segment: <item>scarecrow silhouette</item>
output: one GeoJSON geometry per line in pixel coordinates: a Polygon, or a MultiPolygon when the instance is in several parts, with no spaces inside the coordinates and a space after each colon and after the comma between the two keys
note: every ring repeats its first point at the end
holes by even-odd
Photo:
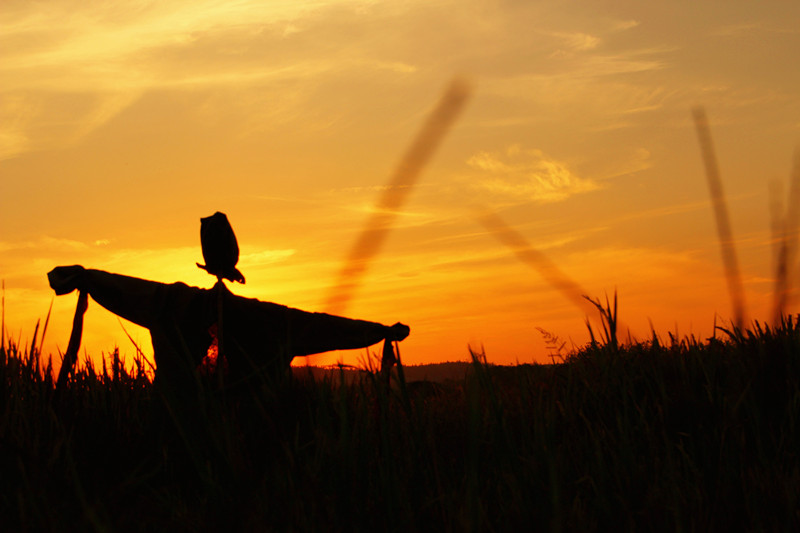
{"type": "Polygon", "coordinates": [[[235,236],[225,214],[219,212],[201,220],[201,241],[205,265],[197,265],[218,278],[212,290],[192,287],[180,282],[169,284],[91,269],[78,265],[55,267],[48,275],[50,285],[59,296],[77,290],[81,293],[72,338],[63,365],[68,373],[75,362],[68,357],[76,332],[79,345],[86,294],[113,313],[150,330],[155,357],[157,382],[179,385],[190,380],[216,340],[218,348],[218,359],[225,357],[229,384],[241,383],[255,376],[277,378],[287,371],[293,358],[335,350],[365,348],[385,340],[382,371],[387,371],[395,361],[391,342],[404,340],[411,330],[399,322],[390,327],[379,323],[299,310],[273,303],[237,296],[228,290],[222,279],[244,283],[245,278],[236,268],[239,252],[235,236]]]}

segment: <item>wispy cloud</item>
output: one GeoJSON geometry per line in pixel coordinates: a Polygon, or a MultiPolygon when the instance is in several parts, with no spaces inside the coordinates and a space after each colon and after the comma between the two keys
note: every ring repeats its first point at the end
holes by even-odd
{"type": "Polygon", "coordinates": [[[278,250],[266,250],[244,254],[240,256],[240,265],[243,267],[258,267],[264,265],[269,265],[283,261],[296,254],[296,250],[292,249],[280,249],[278,250]]]}
{"type": "Polygon", "coordinates": [[[561,201],[573,195],[587,192],[601,188],[595,181],[577,176],[566,163],[553,159],[537,149],[523,149],[518,145],[512,145],[504,153],[490,152],[478,152],[467,161],[468,165],[479,172],[472,186],[500,197],[517,201],[552,202],[561,201]]]}
{"type": "Polygon", "coordinates": [[[560,53],[548,57],[546,61],[541,59],[528,70],[505,73],[483,81],[482,86],[485,93],[493,98],[517,102],[514,112],[506,116],[493,115],[490,125],[505,127],[522,124],[547,124],[553,121],[569,121],[573,128],[578,129],[586,127],[594,129],[611,124],[618,128],[631,126],[637,122],[637,115],[658,110],[670,102],[674,102],[678,89],[665,82],[662,72],[669,66],[669,58],[673,49],[666,47],[653,47],[611,51],[601,47],[577,53],[560,53]],[[520,114],[517,108],[528,111],[520,114]]]}
{"type": "Polygon", "coordinates": [[[625,31],[639,26],[640,22],[637,20],[631,19],[621,20],[614,22],[612,28],[617,31],[625,31]]]}
{"type": "Polygon", "coordinates": [[[550,35],[554,37],[560,42],[557,50],[550,55],[550,57],[562,57],[570,55],[574,53],[578,53],[596,49],[601,44],[602,40],[598,37],[587,33],[579,32],[551,32],[550,35]]]}
{"type": "Polygon", "coordinates": [[[651,153],[648,149],[639,147],[625,154],[619,154],[613,161],[605,161],[599,164],[593,179],[597,181],[602,181],[622,176],[633,174],[651,168],[654,164],[651,157],[651,153]]]}
{"type": "Polygon", "coordinates": [[[43,236],[34,240],[21,242],[7,241],[0,241],[0,252],[6,252],[30,250],[34,250],[44,253],[64,251],[76,251],[87,250],[94,246],[106,245],[108,241],[99,240],[92,243],[88,243],[76,240],[52,237],[50,236],[43,236]]]}
{"type": "MultiPolygon", "coordinates": [[[[285,90],[285,86],[264,90],[264,86],[317,78],[340,68],[379,71],[395,76],[413,74],[419,67],[404,60],[352,53],[351,47],[331,46],[319,31],[321,13],[338,9],[337,18],[358,19],[358,12],[372,4],[363,0],[242,2],[228,3],[206,0],[195,2],[174,0],[156,3],[125,2],[110,4],[77,4],[68,1],[48,3],[47,8],[25,3],[9,10],[0,25],[0,47],[5,51],[0,71],[3,82],[0,91],[0,160],[32,150],[45,149],[82,139],[135,103],[142,95],[154,89],[185,90],[228,88],[240,92],[247,87],[260,87],[261,98],[269,94],[268,115],[259,117],[260,123],[292,120],[306,105],[314,90],[306,86],[303,92],[285,90]],[[47,113],[57,95],[85,98],[89,105],[71,107],[59,126],[60,136],[40,127],[48,122],[47,113]],[[313,20],[316,33],[306,31],[306,20],[313,20]],[[298,93],[295,99],[287,102],[286,94],[298,93]]],[[[241,99],[226,95],[229,106],[241,99]]],[[[330,123],[330,119],[316,119],[320,123],[330,123]]],[[[333,25],[337,31],[342,22],[333,25]]]]}
{"type": "Polygon", "coordinates": [[[650,57],[652,51],[647,50],[640,53],[612,54],[595,55],[584,60],[571,71],[571,75],[582,77],[594,77],[609,76],[627,73],[635,73],[660,69],[664,67],[664,61],[650,57]]]}
{"type": "Polygon", "coordinates": [[[37,113],[35,105],[22,95],[7,95],[0,99],[0,121],[3,125],[0,129],[0,160],[12,157],[27,150],[31,143],[26,126],[37,113]]]}
{"type": "Polygon", "coordinates": [[[745,35],[755,36],[758,34],[770,33],[791,34],[799,34],[800,30],[794,25],[787,27],[779,27],[773,24],[767,24],[761,21],[755,21],[751,22],[745,22],[725,25],[711,30],[710,35],[720,37],[739,37],[745,35]]]}
{"type": "MultiPolygon", "coordinates": [[[[270,1],[217,2],[213,0],[187,1],[179,0],[145,4],[137,3],[91,4],[68,2],[51,2],[46,9],[33,5],[6,18],[0,29],[3,40],[13,41],[15,52],[4,60],[5,68],[28,66],[62,65],[66,63],[80,64],[89,69],[91,64],[101,65],[107,60],[116,62],[140,51],[168,45],[185,45],[197,41],[205,33],[233,27],[245,32],[248,28],[258,31],[268,25],[285,34],[286,26],[320,8],[320,2],[270,1]]],[[[337,2],[325,2],[328,7],[336,5],[360,5],[365,2],[354,0],[341,0],[337,2]]]]}

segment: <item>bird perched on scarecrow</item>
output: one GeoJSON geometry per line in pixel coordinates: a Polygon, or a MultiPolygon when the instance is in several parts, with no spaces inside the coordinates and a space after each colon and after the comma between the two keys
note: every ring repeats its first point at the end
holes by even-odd
{"type": "Polygon", "coordinates": [[[202,252],[206,265],[197,264],[198,267],[217,277],[219,280],[226,279],[244,284],[246,279],[236,267],[239,257],[239,248],[234,232],[225,214],[218,212],[209,217],[201,218],[201,242],[202,252]]]}

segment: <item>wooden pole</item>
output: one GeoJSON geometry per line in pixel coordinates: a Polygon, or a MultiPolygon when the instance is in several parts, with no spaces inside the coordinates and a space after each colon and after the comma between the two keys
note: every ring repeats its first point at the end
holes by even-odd
{"type": "Polygon", "coordinates": [[[81,342],[83,323],[83,318],[88,306],[88,293],[80,290],[77,305],[73,322],[73,326],[66,353],[65,354],[56,384],[56,393],[58,394],[65,386],[69,376],[73,369],[76,361],[81,342]]]}

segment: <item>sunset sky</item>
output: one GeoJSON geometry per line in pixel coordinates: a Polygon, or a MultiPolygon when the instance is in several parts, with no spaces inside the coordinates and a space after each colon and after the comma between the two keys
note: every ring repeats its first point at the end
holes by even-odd
{"type": "MultiPolygon", "coordinates": [[[[770,204],[780,200],[786,209],[794,150],[800,143],[800,1],[577,1],[228,1],[94,2],[6,0],[0,22],[0,274],[5,284],[5,326],[11,337],[29,343],[37,319],[44,319],[53,296],[45,275],[55,266],[75,264],[156,280],[212,287],[214,279],[194,265],[202,260],[199,237],[200,218],[223,210],[237,233],[246,285],[228,285],[236,294],[321,312],[350,248],[374,209],[402,156],[453,78],[465,79],[472,91],[465,107],[395,217],[393,227],[343,315],[390,324],[401,320],[412,328],[400,351],[406,364],[468,359],[468,346],[482,349],[493,363],[549,362],[541,328],[579,346],[588,341],[584,313],[479,222],[479,214],[492,211],[594,298],[618,293],[620,317],[638,338],[650,337],[650,322],[659,334],[711,336],[714,322],[732,317],[711,205],[691,109],[704,105],[713,135],[742,272],[749,319],[766,320],[771,314],[774,265],[770,204]]],[[[95,357],[114,348],[132,356],[134,349],[114,315],[91,302],[84,327],[84,348],[95,357]]],[[[65,351],[77,296],[56,297],[44,352],[65,351]]],[[[358,362],[364,350],[310,358],[311,363],[358,362]]],[[[124,323],[149,355],[152,351],[146,330],[124,323]]]]}

